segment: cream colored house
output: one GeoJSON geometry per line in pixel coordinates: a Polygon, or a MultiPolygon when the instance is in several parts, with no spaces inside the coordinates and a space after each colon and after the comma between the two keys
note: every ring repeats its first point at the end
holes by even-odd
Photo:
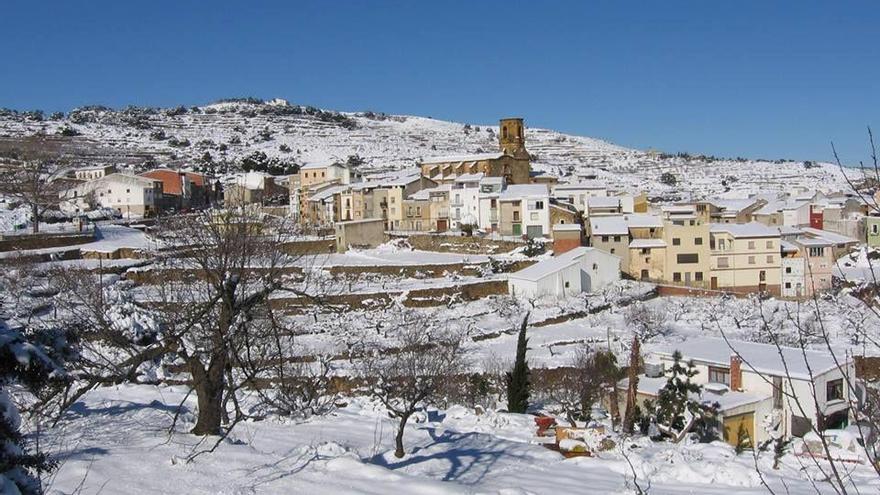
{"type": "Polygon", "coordinates": [[[778,230],[755,222],[745,224],[736,224],[724,223],[711,225],[709,242],[711,251],[710,274],[710,289],[744,293],[763,292],[779,295],[781,283],[781,238],[778,230]]]}
{"type": "Polygon", "coordinates": [[[665,271],[663,281],[669,283],[691,287],[704,288],[708,287],[710,266],[709,225],[697,213],[695,207],[691,206],[668,206],[662,208],[663,232],[663,240],[666,245],[665,271]]]}

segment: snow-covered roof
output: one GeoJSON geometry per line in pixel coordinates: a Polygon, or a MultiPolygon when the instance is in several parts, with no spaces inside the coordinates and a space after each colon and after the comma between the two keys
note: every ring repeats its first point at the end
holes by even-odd
{"type": "Polygon", "coordinates": [[[471,182],[480,182],[482,178],[483,180],[484,174],[481,172],[471,174],[469,173],[460,175],[455,178],[454,182],[458,183],[471,182]]]}
{"type": "Polygon", "coordinates": [[[809,227],[802,227],[800,231],[812,236],[821,238],[835,244],[840,244],[859,243],[858,239],[857,239],[836,233],[809,227]]]}
{"type": "Polygon", "coordinates": [[[501,200],[517,200],[525,197],[548,196],[549,192],[547,185],[543,184],[516,184],[510,185],[500,193],[499,198],[501,200]]]}
{"type": "Polygon", "coordinates": [[[665,241],[661,239],[635,239],[630,242],[629,247],[632,248],[659,248],[668,247],[665,241]]]}
{"type": "Polygon", "coordinates": [[[739,199],[717,198],[712,198],[705,201],[719,208],[725,213],[737,213],[755,204],[758,200],[757,198],[739,199]]]}
{"type": "Polygon", "coordinates": [[[313,201],[315,202],[322,201],[331,197],[336,194],[341,193],[347,190],[351,186],[343,185],[338,185],[325,188],[313,194],[309,197],[309,201],[313,201]]]}
{"type": "Polygon", "coordinates": [[[622,216],[610,216],[606,217],[590,217],[591,235],[628,235],[629,231],[628,225],[622,216]]]}
{"type": "Polygon", "coordinates": [[[614,196],[596,196],[587,198],[587,205],[591,208],[600,208],[619,207],[621,204],[621,198],[614,196]]]}
{"type": "Polygon", "coordinates": [[[795,252],[799,250],[797,245],[791,242],[785,240],[781,240],[780,243],[782,251],[789,252],[795,252]]]}
{"type": "Polygon", "coordinates": [[[324,168],[333,167],[346,168],[346,166],[342,164],[335,162],[329,162],[331,163],[323,162],[315,162],[311,163],[308,163],[301,166],[299,170],[323,169],[324,168]]]}
{"type": "Polygon", "coordinates": [[[503,177],[484,177],[480,180],[480,184],[493,185],[499,184],[503,184],[505,182],[504,181],[503,177]]]}
{"type": "Polygon", "coordinates": [[[633,228],[662,228],[663,226],[661,219],[655,215],[635,213],[637,214],[624,214],[623,218],[627,223],[628,227],[633,228]]]}
{"type": "Polygon", "coordinates": [[[497,153],[486,153],[466,155],[457,155],[432,157],[422,160],[421,164],[446,163],[455,163],[488,160],[498,159],[504,156],[504,153],[499,152],[497,153]]]}
{"type": "MultiPolygon", "coordinates": [[[[705,384],[699,399],[703,402],[718,403],[720,413],[745,405],[750,404],[771,398],[773,395],[748,392],[731,391],[728,387],[722,387],[716,390],[712,388],[712,384],[705,384]]],[[[650,377],[643,375],[639,375],[637,385],[638,393],[655,397],[658,396],[660,390],[666,386],[669,380],[668,376],[650,377]]],[[[624,378],[617,383],[618,390],[627,390],[629,382],[628,378],[624,378]]]]}
{"type": "Polygon", "coordinates": [[[597,190],[606,189],[606,185],[604,183],[597,181],[581,181],[579,182],[558,184],[554,186],[554,191],[573,190],[597,190]]]}
{"type": "Polygon", "coordinates": [[[661,211],[666,213],[679,214],[692,214],[696,212],[696,209],[694,205],[661,205],[661,211]]]}
{"type": "Polygon", "coordinates": [[[555,224],[551,227],[555,231],[581,231],[582,229],[581,225],[573,223],[568,224],[555,224]]]}
{"type": "Polygon", "coordinates": [[[720,223],[714,223],[710,225],[710,232],[715,233],[727,233],[736,238],[765,237],[779,237],[780,233],[778,229],[772,228],[757,222],[751,222],[746,224],[720,223]]]}
{"type": "Polygon", "coordinates": [[[568,267],[580,262],[580,258],[588,253],[593,253],[606,258],[609,262],[615,259],[619,261],[619,258],[613,255],[591,247],[578,247],[559,255],[544,259],[522,270],[516,272],[509,275],[509,278],[531,281],[538,281],[546,277],[554,274],[568,267]]]}
{"type": "MultiPolygon", "coordinates": [[[[650,346],[648,350],[658,355],[671,356],[674,351],[680,351],[684,359],[725,366],[729,366],[731,355],[741,355],[743,369],[774,376],[786,375],[786,368],[792,379],[810,380],[810,372],[808,368],[812,369],[813,376],[824,373],[837,367],[834,357],[830,353],[810,350],[803,351],[799,348],[789,347],[776,347],[775,345],[740,341],[730,341],[730,345],[723,338],[703,337],[692,337],[678,343],[666,343],[650,346]]],[[[840,355],[839,361],[842,365],[846,360],[840,355]]]]}

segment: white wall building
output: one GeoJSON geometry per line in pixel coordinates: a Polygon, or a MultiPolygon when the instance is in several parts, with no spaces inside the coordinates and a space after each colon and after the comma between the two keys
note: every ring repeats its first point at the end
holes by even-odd
{"type": "Polygon", "coordinates": [[[508,186],[499,196],[499,202],[521,202],[521,232],[531,238],[550,236],[550,206],[549,202],[550,196],[548,187],[544,184],[517,184],[508,186]]]}
{"type": "Polygon", "coordinates": [[[480,181],[484,178],[484,174],[480,173],[464,174],[457,176],[452,183],[450,193],[450,210],[451,214],[450,225],[452,229],[458,230],[462,224],[479,225],[480,211],[479,212],[480,181]]]}
{"type": "Polygon", "coordinates": [[[529,267],[509,275],[508,284],[510,294],[520,297],[533,299],[545,296],[564,297],[583,292],[591,292],[602,288],[620,279],[620,258],[602,251],[588,247],[578,247],[557,256],[543,260],[529,267]]]}
{"type": "Polygon", "coordinates": [[[64,201],[61,205],[62,210],[73,213],[83,212],[89,210],[89,202],[101,207],[112,208],[124,216],[141,216],[156,213],[162,200],[163,190],[163,182],[159,180],[119,173],[115,173],[76,186],[62,193],[64,201]]]}
{"type": "Polygon", "coordinates": [[[581,212],[586,211],[587,203],[588,199],[592,197],[604,197],[609,195],[605,184],[597,181],[583,181],[574,183],[560,184],[553,186],[552,191],[552,196],[557,199],[571,203],[581,212]]]}

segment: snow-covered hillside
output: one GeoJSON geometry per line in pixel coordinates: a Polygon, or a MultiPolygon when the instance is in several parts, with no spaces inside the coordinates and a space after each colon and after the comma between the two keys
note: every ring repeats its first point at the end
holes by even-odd
{"type": "MultiPolygon", "coordinates": [[[[126,164],[136,169],[168,164],[201,168],[207,152],[217,172],[237,170],[245,158],[258,152],[282,165],[354,160],[364,171],[410,167],[429,156],[493,151],[497,149],[497,125],[455,123],[420,117],[377,114],[372,112],[343,113],[289,104],[285,101],[234,100],[193,108],[159,109],[131,108],[119,111],[101,107],[88,107],[45,118],[39,114],[0,110],[0,145],[40,132],[53,137],[64,150],[80,157],[82,162],[106,162],[126,164]]],[[[785,190],[794,185],[831,189],[845,186],[841,172],[831,164],[733,159],[650,152],[629,149],[596,139],[529,127],[526,134],[527,147],[533,156],[533,168],[555,174],[566,180],[578,174],[596,175],[613,187],[642,190],[669,198],[723,194],[738,196],[757,191],[785,190]],[[671,172],[679,181],[675,186],[660,184],[659,177],[665,172],[671,172]]]]}

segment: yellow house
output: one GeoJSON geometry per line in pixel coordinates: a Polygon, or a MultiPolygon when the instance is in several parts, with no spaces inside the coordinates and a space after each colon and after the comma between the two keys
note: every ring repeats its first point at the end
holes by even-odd
{"type": "Polygon", "coordinates": [[[704,288],[708,286],[710,249],[709,248],[709,226],[697,212],[693,206],[668,206],[662,208],[663,220],[663,240],[666,245],[665,270],[663,281],[677,285],[682,285],[690,287],[704,288]]]}
{"type": "Polygon", "coordinates": [[[756,292],[768,292],[775,295],[780,295],[781,279],[781,240],[779,230],[755,222],[745,224],[712,224],[710,229],[711,271],[710,288],[728,291],[745,293],[756,292]]]}

